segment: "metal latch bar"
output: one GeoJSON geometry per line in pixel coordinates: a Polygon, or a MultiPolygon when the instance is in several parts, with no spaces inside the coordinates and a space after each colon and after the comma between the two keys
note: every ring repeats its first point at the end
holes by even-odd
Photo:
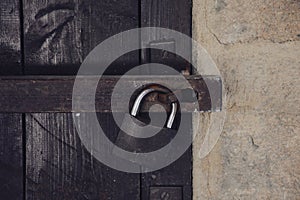
{"type": "MultiPolygon", "coordinates": [[[[28,76],[12,77],[8,76],[6,77],[0,77],[0,112],[25,113],[60,112],[72,112],[72,97],[73,86],[76,76],[28,76]]],[[[193,103],[199,103],[199,111],[217,111],[221,110],[222,83],[220,77],[216,76],[206,76],[192,75],[185,77],[192,87],[197,95],[198,102],[192,102],[184,101],[180,106],[181,112],[192,112],[194,107],[193,103]],[[210,91],[208,91],[207,83],[210,85],[210,91]],[[210,98],[213,94],[214,98],[210,98]]],[[[122,76],[103,76],[98,83],[97,93],[94,97],[96,103],[95,110],[73,110],[75,112],[110,112],[111,102],[111,95],[115,85],[122,76]]],[[[151,76],[151,80],[156,84],[162,84],[167,80],[173,87],[177,89],[178,94],[184,95],[184,89],[180,80],[179,76],[151,76]]],[[[157,102],[163,102],[168,103],[175,97],[170,94],[164,97],[162,96],[149,97],[140,110],[142,112],[147,112],[150,106],[157,102]]],[[[83,80],[82,90],[90,86],[100,77],[90,76],[76,77],[83,80]]],[[[124,87],[134,84],[138,81],[147,80],[147,76],[132,76],[126,78],[124,87]]],[[[117,112],[128,112],[129,107],[128,102],[123,102],[120,98],[120,103],[117,107],[117,112]]],[[[79,97],[87,100],[92,97],[79,97]]]]}

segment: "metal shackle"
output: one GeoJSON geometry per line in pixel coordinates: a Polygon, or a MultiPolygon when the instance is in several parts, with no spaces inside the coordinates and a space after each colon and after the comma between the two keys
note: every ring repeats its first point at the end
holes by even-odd
{"type": "MultiPolygon", "coordinates": [[[[135,100],[134,104],[131,111],[131,115],[135,117],[136,117],[137,114],[140,108],[140,105],[145,96],[146,96],[151,93],[156,92],[161,92],[166,94],[170,92],[166,89],[162,88],[149,88],[145,90],[144,90],[139,94],[135,100]]],[[[178,106],[177,102],[173,102],[172,104],[171,102],[171,112],[169,116],[168,117],[167,124],[167,128],[171,128],[173,124],[177,111],[178,106]]]]}

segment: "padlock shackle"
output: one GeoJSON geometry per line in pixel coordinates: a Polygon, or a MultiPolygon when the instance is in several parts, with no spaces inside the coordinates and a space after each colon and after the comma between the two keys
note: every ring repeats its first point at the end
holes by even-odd
{"type": "Polygon", "coordinates": [[[140,106],[141,103],[145,96],[153,92],[155,92],[155,89],[151,88],[150,88],[148,89],[147,89],[141,92],[136,99],[134,103],[132,108],[131,113],[132,116],[136,116],[139,110],[140,106]]]}
{"type": "MultiPolygon", "coordinates": [[[[156,92],[168,93],[170,92],[166,89],[162,88],[149,88],[147,89],[142,91],[138,96],[135,101],[131,111],[131,115],[135,117],[137,114],[140,108],[140,105],[145,96],[146,96],[151,93],[156,92]]],[[[168,118],[167,124],[167,128],[171,128],[173,124],[177,111],[178,106],[177,103],[172,103],[171,105],[172,107],[171,112],[168,118]]]]}
{"type": "Polygon", "coordinates": [[[167,128],[172,128],[173,123],[176,115],[178,106],[177,103],[172,103],[171,106],[172,104],[172,109],[167,122],[167,128]]]}

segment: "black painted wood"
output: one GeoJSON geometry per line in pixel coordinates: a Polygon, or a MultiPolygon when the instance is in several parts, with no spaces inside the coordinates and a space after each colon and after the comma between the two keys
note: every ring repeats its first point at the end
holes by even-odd
{"type": "MultiPolygon", "coordinates": [[[[0,198],[5,199],[18,200],[23,198],[23,155],[22,136],[23,132],[22,127],[22,114],[18,114],[6,113],[7,114],[0,113],[0,198]]],[[[0,3],[0,75],[18,75],[22,74],[21,57],[20,32],[20,14],[19,9],[20,5],[18,0],[2,0],[0,3]]],[[[1,103],[0,107],[2,107],[1,103]]]]}
{"type": "MultiPolygon", "coordinates": [[[[141,0],[141,27],[157,27],[166,28],[180,32],[188,36],[192,36],[191,35],[192,0],[163,0],[165,1],[157,0],[141,0]]],[[[161,47],[175,51],[179,44],[172,38],[168,35],[165,35],[158,31],[155,31],[150,33],[148,37],[142,38],[141,45],[144,48],[154,48],[152,49],[146,49],[142,51],[141,59],[143,63],[151,62],[155,62],[171,66],[175,69],[188,75],[191,71],[191,67],[189,63],[181,58],[167,51],[155,50],[156,47],[161,47]]],[[[191,52],[192,48],[190,43],[188,44],[181,44],[180,48],[186,49],[186,52],[191,52]]],[[[154,69],[148,68],[144,72],[152,74],[162,73],[154,69]]]]}
{"type": "MultiPolygon", "coordinates": [[[[25,52],[26,74],[40,74],[47,75],[51,74],[62,75],[75,75],[81,63],[91,50],[97,45],[109,37],[119,32],[138,27],[138,0],[123,0],[119,1],[105,0],[49,0],[45,1],[35,0],[24,0],[25,43],[25,52]]],[[[134,52],[119,59],[115,64],[118,67],[112,67],[107,74],[119,74],[122,67],[138,64],[138,52],[134,52]]]]}
{"type": "MultiPolygon", "coordinates": [[[[142,199],[151,199],[151,194],[155,197],[157,196],[161,197],[165,195],[162,193],[166,192],[169,199],[175,199],[192,200],[192,149],[190,146],[183,155],[179,159],[172,163],[168,166],[157,171],[148,173],[142,174],[142,199]],[[169,187],[178,187],[182,189],[182,193],[167,191],[163,189],[169,187]],[[154,195],[152,191],[153,187],[157,189],[160,188],[160,190],[154,195]]],[[[178,119],[175,120],[177,126],[184,126],[183,130],[186,130],[186,134],[187,140],[192,140],[192,118],[191,114],[183,114],[182,119],[183,121],[180,125],[180,120],[178,119]]],[[[180,148],[178,145],[175,149],[180,148]]]]}
{"type": "MultiPolygon", "coordinates": [[[[139,174],[130,174],[114,170],[104,165],[95,159],[85,148],[81,143],[79,136],[73,124],[72,113],[61,114],[55,113],[48,114],[26,114],[27,148],[27,170],[26,199],[43,199],[52,200],[63,199],[67,200],[72,199],[76,200],[87,199],[139,199],[140,194],[139,189],[139,174]]],[[[109,129],[110,138],[114,139],[119,130],[104,113],[99,116],[103,123],[104,129],[109,129]]],[[[85,120],[78,123],[87,131],[85,132],[94,131],[89,121],[90,114],[81,113],[85,120]]]]}
{"type": "MultiPolygon", "coordinates": [[[[190,148],[181,158],[167,167],[152,173],[149,173],[142,175],[142,199],[182,199],[187,200],[192,199],[192,152],[190,148]],[[179,196],[178,188],[175,192],[163,190],[164,187],[176,187],[182,188],[182,196],[179,196]],[[151,190],[151,188],[162,188],[162,190],[151,190]]],[[[141,26],[145,28],[146,26],[167,28],[178,31],[191,37],[192,0],[163,0],[141,0],[141,26]]],[[[181,58],[166,51],[145,49],[141,54],[142,62],[155,62],[165,64],[172,67],[182,73],[187,74],[191,73],[191,65],[181,58]]],[[[154,48],[158,46],[175,51],[179,44],[174,43],[174,38],[170,38],[169,35],[164,35],[159,32],[153,32],[146,38],[142,38],[141,45],[145,48],[154,48]]],[[[192,49],[191,44],[184,44],[179,48],[184,48],[191,54],[192,49]]],[[[160,73],[154,69],[148,68],[143,73],[155,74],[160,73]]],[[[191,126],[192,121],[190,117],[189,127],[185,127],[188,133],[192,133],[191,126]]],[[[176,124],[179,125],[178,121],[176,124]]]]}
{"type": "Polygon", "coordinates": [[[0,114],[0,195],[1,199],[8,199],[15,200],[22,199],[23,195],[23,173],[22,134],[22,114],[0,114]]]}
{"type": "Polygon", "coordinates": [[[2,0],[0,3],[0,61],[0,75],[18,75],[22,74],[21,58],[20,35],[20,21],[19,4],[19,0],[2,0]]]}
{"type": "MultiPolygon", "coordinates": [[[[42,114],[26,114],[27,140],[27,175],[26,199],[140,199],[140,182],[139,175],[120,172],[113,170],[97,161],[93,157],[82,145],[74,128],[70,113],[46,113],[42,114]]],[[[72,75],[76,74],[79,66],[89,52],[100,42],[116,33],[129,29],[138,27],[138,0],[123,0],[119,1],[103,0],[49,0],[45,1],[35,0],[24,0],[25,44],[25,74],[54,75],[72,75]]],[[[119,67],[111,68],[106,74],[114,74],[121,71],[120,66],[135,65],[138,61],[138,56],[135,52],[119,59],[115,64],[119,67]]],[[[110,133],[114,133],[110,118],[105,114],[101,114],[100,117],[108,127],[112,126],[110,133]]],[[[91,126],[87,122],[82,122],[82,126],[87,129],[91,126]]],[[[88,116],[84,119],[88,121],[88,116]]]]}
{"type": "MultiPolygon", "coordinates": [[[[173,1],[141,0],[140,20],[138,16],[138,0],[127,1],[95,0],[50,0],[46,1],[32,0],[24,0],[24,20],[25,70],[26,74],[53,75],[74,75],[85,57],[97,44],[115,33],[128,29],[137,27],[139,19],[141,26],[157,26],[174,29],[189,35],[191,34],[191,1],[173,1]]],[[[142,197],[146,199],[155,194],[150,192],[150,187],[173,186],[182,188],[185,199],[191,199],[191,150],[187,151],[180,159],[168,167],[156,172],[141,175],[142,187],[138,175],[116,172],[96,161],[92,157],[81,145],[73,126],[70,114],[54,113],[46,114],[26,114],[27,148],[26,167],[27,176],[26,199],[140,199],[140,186],[142,190],[142,197]]],[[[189,64],[169,53],[153,50],[142,51],[142,63],[149,62],[158,62],[173,66],[179,71],[186,73],[191,71],[189,64]]],[[[134,51],[132,54],[123,56],[107,74],[120,74],[131,66],[138,63],[138,54],[134,51]]],[[[176,48],[176,44],[172,43],[172,39],[155,33],[147,40],[141,42],[143,48],[154,48],[158,45],[165,45],[169,48],[176,48]]],[[[101,114],[100,118],[105,121],[104,125],[114,127],[106,114],[101,114]]],[[[153,74],[158,73],[153,69],[146,69],[146,74],[153,74]]],[[[89,127],[87,122],[82,122],[82,126],[89,127]]],[[[118,131],[111,130],[112,136],[118,131]]],[[[178,194],[178,189],[173,193],[178,194]]],[[[190,44],[186,44],[189,50],[190,44]]]]}

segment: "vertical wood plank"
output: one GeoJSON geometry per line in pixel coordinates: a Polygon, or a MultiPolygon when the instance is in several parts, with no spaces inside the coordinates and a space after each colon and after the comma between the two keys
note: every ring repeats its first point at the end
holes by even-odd
{"type": "MultiPolygon", "coordinates": [[[[0,116],[0,199],[8,199],[17,200],[23,198],[23,158],[22,133],[23,135],[22,126],[22,115],[20,114],[1,113],[0,116]]],[[[0,75],[18,75],[22,74],[20,39],[20,18],[19,9],[20,5],[18,0],[2,0],[0,3],[0,75]]]]}
{"type": "MultiPolygon", "coordinates": [[[[139,199],[139,175],[129,174],[113,170],[97,161],[85,148],[81,143],[80,139],[72,122],[72,117],[71,113],[66,114],[51,113],[47,114],[26,114],[27,140],[27,199],[76,199],[139,199]]],[[[86,114],[85,121],[80,122],[80,126],[84,126],[87,131],[91,131],[89,121],[89,114],[86,114]]],[[[110,121],[106,121],[106,126],[110,128],[110,134],[116,134],[119,130],[110,124],[110,121]]]]}
{"type": "Polygon", "coordinates": [[[20,27],[19,4],[19,0],[2,0],[0,3],[0,75],[17,75],[22,74],[21,58],[20,37],[20,27]]]}
{"type": "MultiPolygon", "coordinates": [[[[140,182],[139,175],[120,172],[114,170],[97,161],[83,146],[75,129],[70,113],[50,113],[46,114],[26,114],[27,152],[27,164],[26,173],[27,180],[26,199],[140,199],[140,182]]],[[[138,27],[138,0],[124,1],[96,0],[24,0],[25,32],[25,68],[26,74],[44,74],[57,75],[76,74],[79,66],[86,56],[97,44],[116,33],[138,27]]],[[[138,63],[138,53],[121,57],[115,64],[120,68],[114,68],[107,74],[120,74],[121,68],[138,63]]],[[[118,130],[106,114],[101,114],[100,118],[104,121],[104,125],[109,127],[109,135],[117,134],[118,130]]],[[[80,125],[88,130],[90,126],[88,122],[88,115],[85,122],[80,125]]]]}
{"type": "MultiPolygon", "coordinates": [[[[165,1],[157,0],[141,0],[141,27],[160,27],[175,30],[184,34],[191,36],[191,18],[192,0],[163,0],[165,1]]],[[[152,62],[156,62],[170,66],[179,71],[187,71],[184,73],[188,73],[191,71],[190,64],[180,57],[166,51],[153,50],[158,47],[162,47],[176,51],[178,47],[173,38],[171,39],[169,35],[165,35],[157,31],[150,34],[150,36],[146,38],[142,38],[143,41],[141,41],[142,48],[154,48],[152,49],[143,49],[141,57],[143,63],[152,62]]],[[[191,44],[185,44],[179,48],[184,48],[191,53],[191,44]]],[[[149,74],[156,74],[159,72],[154,69],[147,69],[149,74]]]]}
{"type": "Polygon", "coordinates": [[[1,199],[8,199],[15,200],[22,199],[23,195],[23,175],[22,142],[22,114],[7,114],[0,114],[0,195],[1,199]]]}
{"type": "MultiPolygon", "coordinates": [[[[144,174],[142,176],[142,199],[150,199],[153,192],[160,193],[159,188],[176,188],[175,192],[172,194],[177,196],[167,196],[171,199],[182,199],[187,200],[192,199],[192,151],[190,147],[182,157],[175,162],[165,168],[162,169],[155,172],[144,174]],[[182,196],[178,196],[179,195],[180,188],[182,188],[182,196]],[[153,190],[150,188],[156,188],[153,190]]],[[[159,27],[172,29],[191,36],[191,16],[192,0],[167,0],[163,1],[159,0],[141,0],[141,27],[159,27]]],[[[147,49],[142,51],[142,63],[153,62],[164,64],[172,67],[180,72],[189,73],[191,72],[191,65],[181,58],[173,54],[159,50],[147,49]]],[[[176,44],[173,38],[171,38],[167,35],[163,35],[158,32],[154,32],[147,38],[142,39],[141,44],[143,48],[151,48],[162,47],[176,51],[176,44]]],[[[141,73],[155,74],[160,73],[154,69],[149,68],[141,73]]],[[[190,126],[186,128],[188,132],[192,133],[192,129],[191,118],[187,124],[190,122],[190,126]]],[[[191,52],[192,50],[191,44],[185,44],[186,49],[191,52]]],[[[187,134],[187,137],[192,137],[191,135],[187,134]]],[[[162,194],[155,194],[161,197],[162,194]]],[[[180,125],[177,121],[175,125],[180,125]]]]}
{"type": "MultiPolygon", "coordinates": [[[[171,196],[174,195],[178,195],[178,193],[170,194],[170,199],[175,199],[192,200],[192,149],[190,146],[183,155],[177,160],[168,166],[157,171],[148,173],[142,174],[142,199],[149,199],[152,192],[151,188],[157,188],[155,189],[162,188],[162,192],[158,191],[162,196],[165,188],[181,188],[181,196],[171,196]]],[[[181,125],[179,119],[176,119],[176,126],[184,126],[182,130],[186,130],[186,137],[192,138],[192,133],[191,114],[182,114],[182,116],[185,115],[182,119],[181,125]]],[[[176,152],[176,146],[174,150],[176,152]]]]}

